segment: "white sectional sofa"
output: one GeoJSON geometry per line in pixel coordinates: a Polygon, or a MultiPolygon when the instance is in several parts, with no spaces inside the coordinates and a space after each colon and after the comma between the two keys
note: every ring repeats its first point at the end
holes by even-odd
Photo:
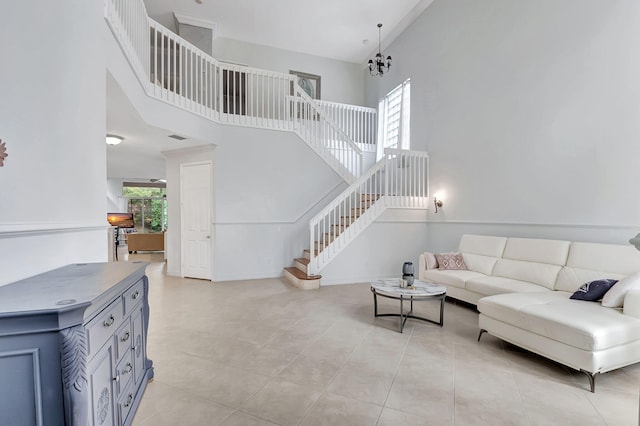
{"type": "Polygon", "coordinates": [[[463,235],[458,247],[468,270],[444,270],[428,268],[432,254],[426,252],[419,257],[419,280],[435,282],[447,286],[447,296],[477,305],[479,316],[480,337],[485,332],[585,373],[589,379],[591,391],[595,391],[595,375],[640,362],[640,290],[630,290],[626,294],[622,308],[603,307],[601,303],[569,299],[571,295],[584,283],[598,279],[610,278],[619,280],[640,271],[640,253],[632,246],[550,240],[471,235],[463,235]]]}

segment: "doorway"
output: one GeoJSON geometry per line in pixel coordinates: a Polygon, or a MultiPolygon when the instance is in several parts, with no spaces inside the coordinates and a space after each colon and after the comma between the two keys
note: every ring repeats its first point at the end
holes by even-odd
{"type": "Polygon", "coordinates": [[[210,160],[205,162],[180,164],[180,190],[181,206],[180,210],[181,222],[181,262],[182,276],[187,277],[211,280],[213,260],[212,212],[213,164],[210,160]]]}

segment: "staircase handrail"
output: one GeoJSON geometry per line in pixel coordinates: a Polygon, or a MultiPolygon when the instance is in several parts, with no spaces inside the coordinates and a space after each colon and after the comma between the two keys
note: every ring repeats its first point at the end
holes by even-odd
{"type": "MultiPolygon", "coordinates": [[[[291,86],[296,100],[293,106],[297,111],[301,102],[344,143],[340,148],[350,150],[359,158],[356,165],[343,166],[344,170],[336,170],[337,164],[329,164],[349,183],[361,172],[362,150],[349,136],[299,85],[293,75],[250,67],[226,63],[219,61],[149,17],[142,0],[105,0],[105,18],[143,87],[148,95],[221,123],[249,125],[286,130],[300,130],[301,116],[287,110],[286,101],[291,86]],[[274,110],[262,104],[262,113],[268,110],[266,115],[247,116],[243,111],[238,111],[235,98],[233,102],[234,110],[230,113],[224,109],[225,95],[230,98],[230,91],[223,92],[222,71],[226,68],[245,75],[228,74],[230,79],[249,76],[269,76],[275,85],[260,87],[262,97],[266,88],[267,96],[272,94],[278,98],[277,117],[273,118],[274,110]],[[150,51],[153,36],[154,52],[150,51]],[[180,56],[189,57],[188,62],[180,56]],[[186,80],[193,75],[196,79],[186,80]],[[176,79],[176,69],[180,72],[176,79]],[[167,50],[165,55],[165,38],[167,50]]],[[[322,157],[327,161],[331,157],[326,155],[322,157]]],[[[248,85],[246,80],[238,84],[248,85]]],[[[245,99],[244,108],[248,107],[245,99]]]]}
{"type": "Polygon", "coordinates": [[[336,124],[340,128],[358,145],[368,151],[376,151],[376,145],[378,125],[377,120],[377,110],[373,108],[336,102],[321,100],[316,100],[316,102],[336,124]]]}
{"type": "Polygon", "coordinates": [[[318,115],[322,118],[333,127],[335,128],[339,135],[344,137],[346,141],[358,155],[362,155],[362,150],[339,126],[318,104],[319,101],[312,98],[304,91],[300,85],[296,83],[296,95],[305,100],[305,102],[312,106],[318,115]]]}
{"type": "Polygon", "coordinates": [[[378,172],[384,169],[386,162],[384,157],[372,167],[368,169],[366,173],[361,175],[361,176],[347,187],[344,191],[339,194],[326,206],[313,217],[310,220],[310,227],[313,223],[317,223],[324,218],[337,206],[355,193],[356,188],[358,188],[370,178],[378,172]]]}
{"type": "Polygon", "coordinates": [[[423,151],[391,149],[385,149],[385,156],[337,196],[309,221],[310,261],[308,268],[308,274],[316,274],[342,250],[356,236],[365,229],[387,208],[403,208],[424,209],[428,208],[429,192],[428,181],[429,159],[428,153],[423,151]],[[349,214],[349,223],[344,225],[342,214],[349,214]]]}

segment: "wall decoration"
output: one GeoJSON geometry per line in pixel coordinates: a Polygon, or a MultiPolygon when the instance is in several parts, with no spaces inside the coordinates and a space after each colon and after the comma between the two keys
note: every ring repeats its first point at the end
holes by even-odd
{"type": "Polygon", "coordinates": [[[6,143],[2,142],[1,138],[0,140],[0,167],[4,166],[4,161],[8,156],[8,154],[6,152],[6,143]]]}
{"type": "MultiPolygon", "coordinates": [[[[290,74],[297,76],[297,82],[300,87],[313,99],[320,99],[321,91],[321,77],[318,75],[309,74],[307,73],[290,70],[290,74]]],[[[293,86],[291,89],[291,94],[294,95],[293,86]]]]}

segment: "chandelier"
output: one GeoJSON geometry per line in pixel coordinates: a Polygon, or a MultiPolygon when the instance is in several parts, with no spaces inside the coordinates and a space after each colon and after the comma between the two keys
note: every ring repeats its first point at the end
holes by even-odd
{"type": "Polygon", "coordinates": [[[382,24],[380,22],[377,26],[379,30],[379,45],[378,52],[375,56],[375,58],[368,61],[369,70],[371,75],[374,76],[378,75],[382,77],[384,74],[390,70],[392,58],[389,56],[386,57],[386,64],[384,58],[381,52],[380,43],[380,36],[382,24]]]}

